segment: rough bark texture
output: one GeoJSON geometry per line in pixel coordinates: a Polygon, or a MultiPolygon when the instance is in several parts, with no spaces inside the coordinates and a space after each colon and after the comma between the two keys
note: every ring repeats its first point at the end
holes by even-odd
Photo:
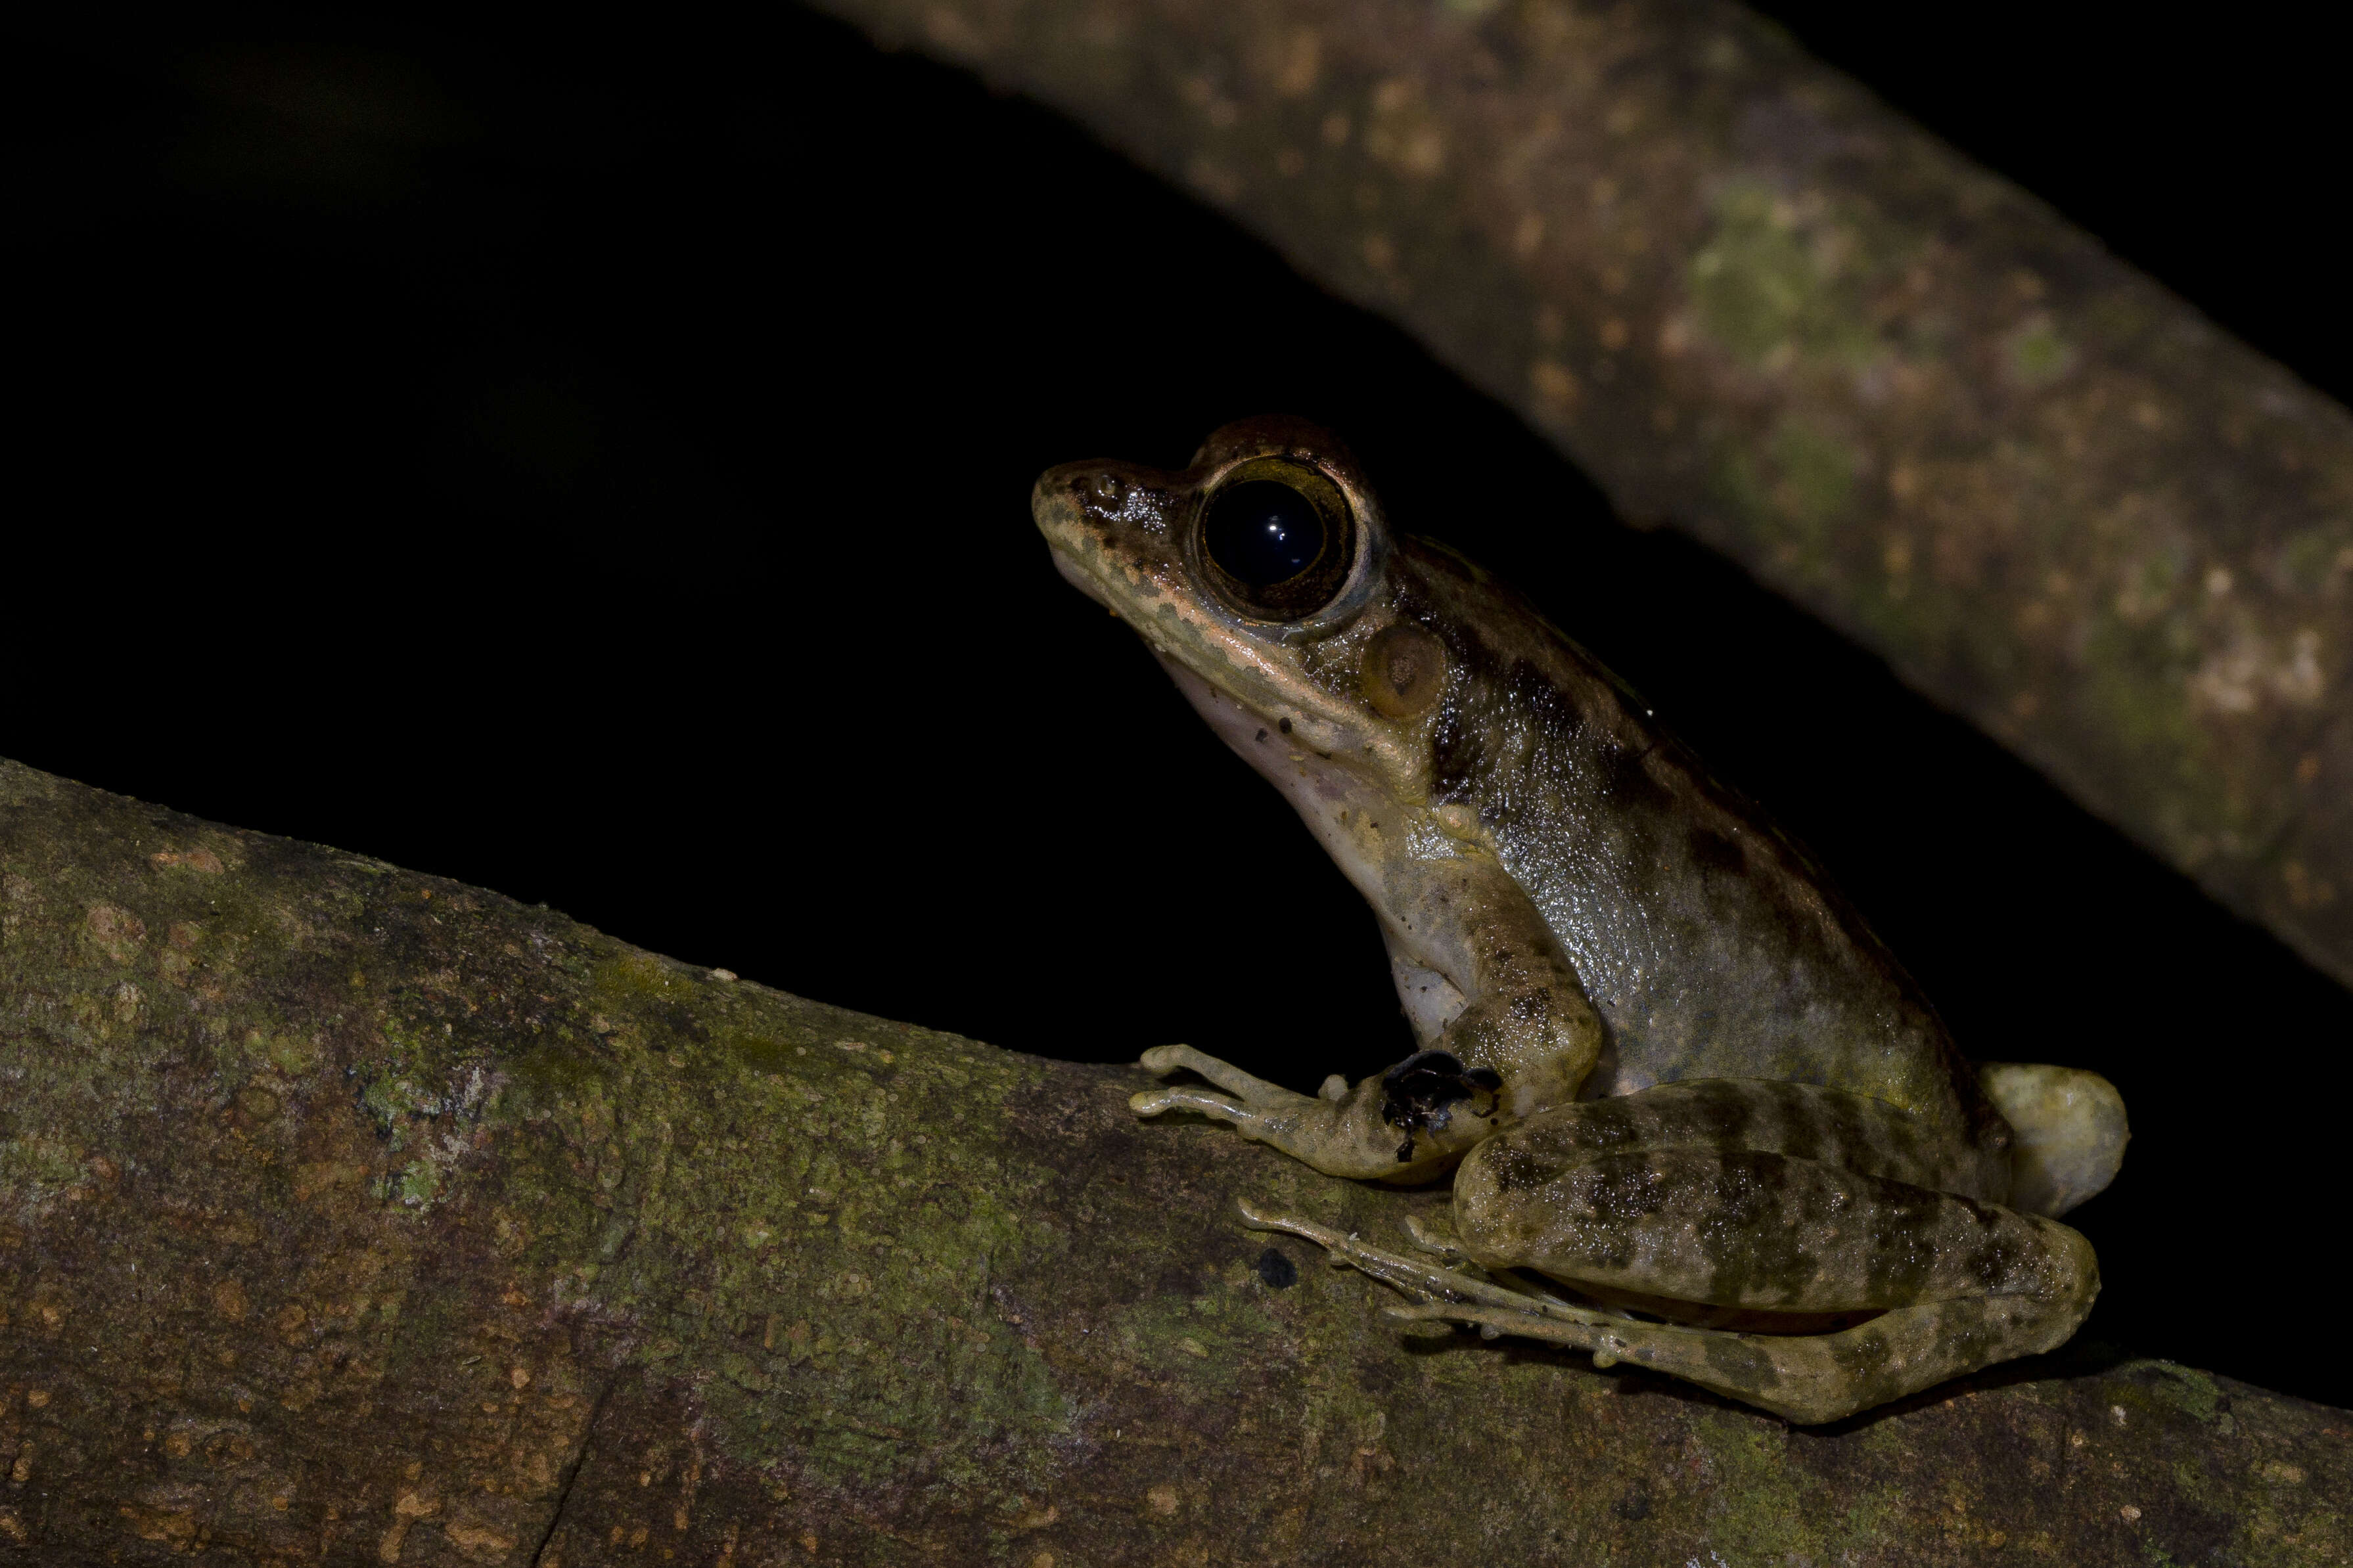
{"type": "Polygon", "coordinates": [[[318,847],[235,832],[0,762],[0,1562],[486,1563],[1420,1563],[1449,1562],[1974,1563],[1997,1546],[2050,1563],[2343,1563],[2353,1549],[2353,1416],[2174,1365],[2078,1353],[2010,1366],[1835,1427],[1807,1431],[1651,1377],[1467,1335],[1413,1340],[1377,1317],[1382,1289],[1234,1223],[1244,1194],[1378,1237],[1444,1198],[1326,1180],[1216,1128],[1137,1124],[1124,1107],[1136,1070],[1057,1064],[807,1002],[635,950],[547,910],[318,847]]]}
{"type": "MultiPolygon", "coordinates": [[[[2353,974],[2353,420],[2013,187],[1962,159],[1741,8],[1697,0],[820,0],[889,44],[911,43],[1049,102],[1269,238],[1305,272],[1398,322],[1558,443],[1637,521],[1672,520],[1886,658],[1915,687],[1974,719],[2075,795],[2343,981],[2353,974]]],[[[1027,219],[1042,266],[1105,266],[1149,237],[1085,233],[1048,196],[1027,219]]]]}

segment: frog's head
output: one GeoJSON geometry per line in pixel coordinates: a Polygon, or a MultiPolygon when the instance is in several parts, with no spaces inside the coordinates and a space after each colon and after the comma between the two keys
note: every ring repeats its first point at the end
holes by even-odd
{"type": "Polygon", "coordinates": [[[1429,731],[1455,677],[1429,594],[1400,593],[1399,572],[1429,551],[1394,537],[1348,449],[1330,434],[1296,418],[1263,417],[1231,424],[1212,434],[1186,470],[1175,474],[1109,460],[1068,464],[1048,471],[1034,487],[1033,512],[1063,576],[1127,622],[1145,641],[1203,714],[1230,744],[1270,774],[1268,749],[1335,763],[1394,800],[1421,804],[1429,796],[1429,731]]]}

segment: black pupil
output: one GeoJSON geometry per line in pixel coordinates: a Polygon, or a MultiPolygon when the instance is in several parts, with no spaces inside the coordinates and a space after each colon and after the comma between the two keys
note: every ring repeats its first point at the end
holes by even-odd
{"type": "Polygon", "coordinates": [[[1270,480],[1253,480],[1232,485],[1215,496],[1204,524],[1203,544],[1213,561],[1237,582],[1255,587],[1271,587],[1297,577],[1314,564],[1325,546],[1324,519],[1308,499],[1288,485],[1270,480]]]}

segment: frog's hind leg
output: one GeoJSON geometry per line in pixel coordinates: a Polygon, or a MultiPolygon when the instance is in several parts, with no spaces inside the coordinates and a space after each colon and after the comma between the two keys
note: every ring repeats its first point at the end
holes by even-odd
{"type": "MultiPolygon", "coordinates": [[[[1244,1202],[1240,1206],[1248,1228],[1294,1234],[1324,1247],[1335,1263],[1352,1267],[1413,1299],[1416,1304],[1388,1308],[1385,1315],[1398,1321],[1442,1321],[1475,1326],[1489,1340],[1509,1335],[1581,1348],[1602,1368],[1622,1362],[1684,1380],[1804,1425],[1833,1421],[2007,1358],[2052,1350],[2074,1332],[2096,1289],[2096,1267],[2087,1242],[2067,1227],[2042,1222],[2063,1254],[2059,1272],[2079,1287],[2045,1295],[1980,1295],[1900,1307],[1841,1332],[1813,1334],[1746,1333],[1651,1321],[1610,1309],[1576,1305],[1383,1249],[1311,1221],[1258,1211],[1244,1202]]],[[[1430,1250],[1468,1261],[1462,1251],[1417,1229],[1416,1240],[1430,1250]]]]}
{"type": "Polygon", "coordinates": [[[1805,1426],[1834,1421],[2010,1357],[2046,1352],[2065,1342],[2082,1319],[2082,1307],[2028,1297],[1982,1296],[1899,1308],[1841,1332],[1806,1335],[1746,1333],[1608,1317],[1533,1299],[1516,1302],[1440,1301],[1388,1309],[1385,1315],[1401,1321],[1442,1321],[1477,1326],[1489,1340],[1511,1334],[1590,1351],[1597,1368],[1624,1362],[1690,1382],[1805,1426]]]}
{"type": "MultiPolygon", "coordinates": [[[[1470,1256],[1487,1266],[1528,1268],[1599,1295],[1634,1297],[1668,1320],[1701,1319],[1725,1310],[1820,1322],[1821,1332],[1746,1332],[1684,1321],[1574,1323],[1519,1303],[1433,1301],[1410,1316],[1438,1317],[1590,1349],[1599,1360],[1628,1360],[1806,1423],[1831,1420],[2008,1358],[2045,1352],[2064,1342],[2087,1313],[2099,1285],[2090,1244],[2065,1225],[1953,1193],[1807,1156],[1753,1147],[1630,1146],[1605,1138],[1613,1123],[1578,1107],[1554,1113],[1481,1146],[1455,1179],[1455,1225],[1470,1256]],[[1856,1326],[1829,1332],[1837,1317],[1873,1313],[1856,1326]]],[[[1767,1131],[1761,1120],[1739,1131],[1751,1138],[1767,1131]]]]}

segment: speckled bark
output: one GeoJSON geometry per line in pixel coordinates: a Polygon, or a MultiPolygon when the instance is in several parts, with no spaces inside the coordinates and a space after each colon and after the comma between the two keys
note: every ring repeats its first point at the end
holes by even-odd
{"type": "MultiPolygon", "coordinates": [[[[1739,7],[1686,0],[821,0],[889,43],[912,43],[1050,102],[1269,238],[1312,277],[1397,321],[1563,447],[1638,521],[1672,520],[1881,654],[1921,690],[1971,717],[2076,795],[2346,982],[2353,969],[2353,420],[2015,189],[1958,157],[1739,7]]],[[[1048,265],[1109,266],[1135,237],[1089,234],[1043,199],[1026,230],[1048,265]]]]}
{"type": "Polygon", "coordinates": [[[1328,1181],[1216,1128],[1138,1125],[1124,1108],[1137,1071],[1050,1063],[801,1000],[634,950],[546,910],[324,848],[225,829],[0,763],[0,1562],[413,1563],[1412,1563],[1449,1561],[1961,1563],[2000,1544],[2051,1563],[2342,1563],[2352,1549],[2353,1416],[2162,1363],[2022,1363],[1838,1427],[1809,1432],[1654,1379],[1461,1335],[1414,1342],[1377,1318],[1381,1289],[1233,1222],[1245,1194],[1378,1237],[1441,1197],[1328,1181]]]}

